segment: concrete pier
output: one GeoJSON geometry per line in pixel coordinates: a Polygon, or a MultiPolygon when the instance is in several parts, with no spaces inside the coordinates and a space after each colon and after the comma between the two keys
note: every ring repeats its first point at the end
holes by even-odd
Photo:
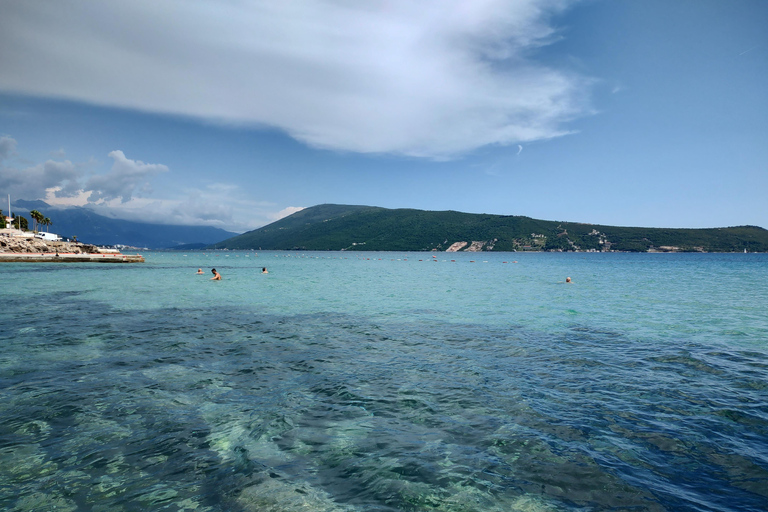
{"type": "Polygon", "coordinates": [[[142,255],[126,255],[119,253],[7,253],[0,253],[0,263],[5,262],[35,262],[58,263],[75,263],[84,262],[107,263],[142,263],[145,261],[142,255]]]}

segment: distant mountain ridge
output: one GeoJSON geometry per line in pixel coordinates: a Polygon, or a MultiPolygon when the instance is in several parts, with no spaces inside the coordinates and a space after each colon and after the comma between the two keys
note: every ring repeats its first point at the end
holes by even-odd
{"type": "Polygon", "coordinates": [[[200,248],[229,238],[238,234],[218,228],[206,226],[163,225],[130,221],[102,216],[87,208],[79,207],[68,207],[64,208],[54,207],[40,200],[34,201],[16,200],[12,204],[14,214],[18,213],[30,220],[29,211],[36,209],[52,220],[50,231],[66,238],[76,236],[78,241],[99,245],[112,245],[116,244],[153,249],[163,249],[190,246],[200,248]]]}
{"type": "Polygon", "coordinates": [[[266,226],[211,245],[215,249],[308,250],[445,251],[620,251],[643,252],[768,252],[768,230],[754,226],[696,229],[623,227],[532,219],[528,217],[465,213],[454,211],[428,211],[412,209],[389,209],[371,206],[324,204],[305,209],[266,226]]]}

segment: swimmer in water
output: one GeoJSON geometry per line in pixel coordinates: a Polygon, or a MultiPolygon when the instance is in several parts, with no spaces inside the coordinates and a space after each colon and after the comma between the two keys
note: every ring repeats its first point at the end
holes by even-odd
{"type": "Polygon", "coordinates": [[[201,268],[199,268],[197,272],[197,274],[203,274],[203,272],[201,268]]]}
{"type": "Polygon", "coordinates": [[[214,269],[213,267],[212,272],[214,275],[214,277],[210,279],[212,280],[220,280],[222,279],[221,275],[217,272],[215,268],[214,269]]]}
{"type": "Polygon", "coordinates": [[[571,283],[572,282],[570,277],[566,277],[566,281],[565,282],[567,283],[571,283]]]}
{"type": "Polygon", "coordinates": [[[262,271],[261,273],[264,274],[268,274],[268,272],[265,266],[264,268],[263,266],[262,271]]]}

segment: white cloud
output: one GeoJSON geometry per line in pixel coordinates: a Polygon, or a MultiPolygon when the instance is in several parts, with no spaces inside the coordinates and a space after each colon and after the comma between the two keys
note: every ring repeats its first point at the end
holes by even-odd
{"type": "Polygon", "coordinates": [[[313,146],[359,152],[385,152],[444,159],[487,144],[515,144],[567,134],[566,122],[588,111],[585,99],[590,80],[539,64],[532,58],[533,50],[558,38],[550,17],[568,7],[572,0],[396,0],[385,2],[351,2],[339,0],[208,2],[137,0],[129,2],[31,1],[4,3],[0,24],[0,90],[211,119],[223,122],[274,126],[313,146]]]}
{"type": "MultiPolygon", "coordinates": [[[[238,186],[226,183],[213,183],[201,188],[190,187],[173,191],[170,196],[154,197],[150,192],[150,181],[159,174],[170,171],[164,164],[151,164],[127,158],[122,150],[114,150],[107,155],[114,160],[111,169],[104,173],[95,168],[98,164],[91,160],[84,164],[51,160],[21,170],[0,165],[0,192],[11,194],[14,199],[42,199],[53,207],[85,206],[105,216],[148,223],[211,226],[233,231],[246,231],[261,227],[303,208],[289,207],[282,210],[274,203],[254,200],[238,186]]],[[[16,141],[8,136],[3,138],[12,141],[1,141],[6,153],[15,151],[16,141]]]]}
{"type": "Polygon", "coordinates": [[[161,164],[147,164],[138,160],[131,160],[120,150],[113,151],[108,154],[114,161],[111,170],[106,173],[99,173],[93,168],[99,164],[92,160],[85,163],[74,163],[68,160],[61,161],[50,159],[43,163],[19,169],[2,165],[2,158],[15,152],[16,140],[10,137],[1,137],[0,142],[0,189],[18,198],[25,199],[47,198],[54,201],[49,204],[78,204],[86,194],[88,202],[109,201],[117,199],[127,203],[137,192],[148,193],[151,179],[158,174],[168,171],[168,167],[161,164]]]}
{"type": "Polygon", "coordinates": [[[134,197],[127,201],[116,199],[96,203],[90,202],[87,206],[102,215],[140,222],[163,224],[212,226],[231,231],[242,232],[258,228],[283,217],[290,208],[278,212],[274,203],[255,201],[240,191],[239,187],[227,184],[217,183],[203,188],[188,188],[180,191],[178,197],[168,198],[146,198],[134,197]]]}
{"type": "Polygon", "coordinates": [[[79,191],[78,193],[65,196],[60,194],[62,188],[57,186],[46,189],[45,196],[41,199],[51,206],[67,207],[72,206],[85,206],[88,202],[88,198],[90,195],[90,191],[79,191]]]}
{"type": "Polygon", "coordinates": [[[302,211],[306,207],[296,207],[290,206],[277,212],[271,216],[273,222],[289,216],[297,212],[302,211]]]}
{"type": "Polygon", "coordinates": [[[303,209],[299,207],[289,207],[278,211],[274,203],[253,200],[240,192],[239,187],[220,183],[211,185],[202,189],[190,188],[180,191],[178,197],[151,198],[143,197],[133,197],[127,201],[118,198],[107,201],[89,202],[90,191],[82,191],[79,196],[66,198],[58,196],[55,189],[49,189],[44,199],[49,205],[62,207],[77,206],[84,206],[104,216],[146,223],[159,224],[209,226],[237,232],[249,231],[270,223],[303,209]]]}
{"type": "Polygon", "coordinates": [[[128,159],[121,150],[114,150],[107,155],[115,160],[113,166],[109,173],[102,175],[95,175],[89,178],[84,189],[91,191],[88,202],[96,202],[102,200],[108,201],[119,198],[122,202],[128,202],[136,192],[149,192],[149,180],[154,176],[169,170],[167,166],[160,164],[147,164],[141,161],[128,159]]]}
{"type": "Polygon", "coordinates": [[[17,198],[38,198],[46,196],[46,189],[53,188],[58,188],[61,195],[70,195],[78,190],[77,181],[83,172],[78,166],[67,160],[62,162],[49,160],[44,163],[19,170],[14,168],[0,166],[0,189],[17,198]]]}
{"type": "Polygon", "coordinates": [[[63,147],[59,149],[54,151],[50,151],[50,156],[54,158],[61,159],[65,158],[66,156],[66,152],[63,147]]]}
{"type": "Polygon", "coordinates": [[[252,230],[280,219],[303,208],[290,207],[277,211],[278,206],[271,202],[255,200],[238,186],[231,184],[218,182],[209,184],[203,188],[188,188],[182,191],[183,199],[176,202],[168,202],[166,206],[167,214],[165,223],[170,223],[169,219],[178,224],[188,224],[209,225],[232,231],[245,231],[252,230]]]}

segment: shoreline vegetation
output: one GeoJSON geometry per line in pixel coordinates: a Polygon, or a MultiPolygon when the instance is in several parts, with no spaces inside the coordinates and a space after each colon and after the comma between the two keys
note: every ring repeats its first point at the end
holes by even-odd
{"type": "Polygon", "coordinates": [[[205,249],[352,251],[535,252],[768,252],[768,230],[755,226],[695,229],[624,227],[536,219],[520,216],[463,213],[455,211],[430,211],[410,209],[390,209],[367,206],[325,204],[307,208],[266,226],[206,247],[205,249]]]}
{"type": "Polygon", "coordinates": [[[125,255],[115,249],[106,249],[80,242],[56,241],[35,238],[33,233],[12,229],[0,229],[0,262],[92,262],[115,263],[128,263],[145,262],[142,255],[125,255]]]}

